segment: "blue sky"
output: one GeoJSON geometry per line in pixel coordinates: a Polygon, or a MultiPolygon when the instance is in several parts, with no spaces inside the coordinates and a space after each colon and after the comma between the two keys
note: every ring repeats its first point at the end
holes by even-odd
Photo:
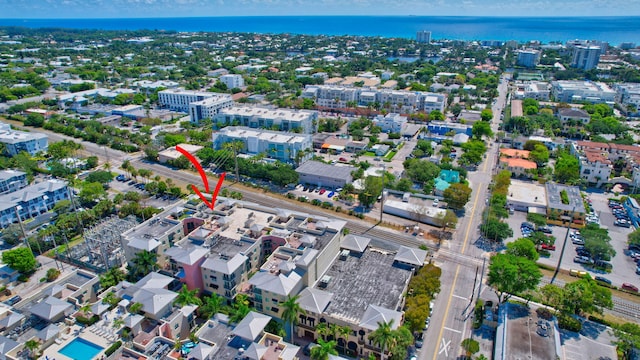
{"type": "Polygon", "coordinates": [[[409,15],[494,16],[640,16],[640,0],[0,0],[0,18],[101,18],[234,16],[281,15],[409,15]]]}

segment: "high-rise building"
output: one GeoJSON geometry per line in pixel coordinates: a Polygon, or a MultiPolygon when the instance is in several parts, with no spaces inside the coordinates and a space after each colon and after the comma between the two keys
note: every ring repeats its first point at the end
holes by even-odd
{"type": "Polygon", "coordinates": [[[517,65],[529,68],[534,68],[539,64],[540,58],[540,51],[531,49],[527,49],[523,50],[518,50],[517,65]]]}
{"type": "Polygon", "coordinates": [[[423,31],[418,31],[416,35],[416,41],[419,43],[425,43],[429,44],[431,41],[431,32],[429,31],[421,30],[423,31]]]}
{"type": "Polygon", "coordinates": [[[571,63],[571,67],[577,68],[585,70],[589,70],[594,69],[598,65],[601,48],[598,46],[575,46],[573,53],[573,58],[571,63]]]}

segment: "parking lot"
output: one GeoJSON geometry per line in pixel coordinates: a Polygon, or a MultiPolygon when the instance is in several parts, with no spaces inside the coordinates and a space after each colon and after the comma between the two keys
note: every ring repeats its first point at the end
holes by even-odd
{"type": "MultiPolygon", "coordinates": [[[[627,236],[634,230],[633,226],[629,228],[614,226],[615,218],[608,206],[608,199],[611,195],[592,193],[588,195],[592,201],[592,205],[600,220],[600,227],[607,228],[611,239],[611,244],[617,254],[609,261],[613,266],[612,272],[607,274],[593,269],[583,264],[575,263],[574,259],[578,245],[574,245],[568,237],[565,251],[560,268],[566,270],[574,269],[589,272],[592,277],[601,276],[610,280],[614,286],[620,286],[624,283],[630,283],[636,286],[640,285],[639,276],[635,274],[636,265],[632,259],[626,255],[627,249],[627,236]]],[[[551,226],[552,234],[556,239],[556,251],[549,251],[550,257],[540,257],[539,263],[555,267],[558,263],[564,240],[567,235],[566,227],[551,226]]],[[[521,224],[526,221],[526,213],[516,211],[507,220],[515,235],[504,242],[506,243],[522,237],[521,224]]]]}
{"type": "Polygon", "coordinates": [[[169,205],[178,200],[169,195],[159,196],[153,196],[144,190],[144,184],[141,182],[135,183],[130,179],[123,181],[114,180],[109,183],[110,191],[110,197],[112,200],[116,193],[136,192],[142,195],[141,203],[145,206],[151,206],[161,208],[169,205]]]}

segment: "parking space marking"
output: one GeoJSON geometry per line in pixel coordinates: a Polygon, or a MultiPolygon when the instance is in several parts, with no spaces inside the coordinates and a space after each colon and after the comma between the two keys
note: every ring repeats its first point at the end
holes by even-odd
{"type": "Polygon", "coordinates": [[[444,329],[450,331],[460,334],[461,332],[460,330],[452,329],[453,328],[444,327],[444,329]]]}
{"type": "Polygon", "coordinates": [[[453,297],[467,301],[470,299],[467,298],[462,296],[456,295],[455,294],[451,296],[453,296],[453,297]]]}

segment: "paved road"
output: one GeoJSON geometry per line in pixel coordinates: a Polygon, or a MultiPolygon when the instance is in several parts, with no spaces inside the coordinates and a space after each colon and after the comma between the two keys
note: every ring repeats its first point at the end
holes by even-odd
{"type": "MultiPolygon", "coordinates": [[[[472,190],[471,199],[466,208],[465,215],[459,222],[456,233],[451,241],[444,246],[457,255],[450,254],[445,258],[441,258],[439,253],[436,257],[438,263],[442,268],[441,291],[435,303],[435,310],[431,322],[432,329],[428,330],[425,338],[423,350],[420,355],[420,360],[431,359],[457,359],[461,352],[461,341],[470,336],[474,301],[480,291],[482,274],[488,264],[483,263],[483,259],[488,258],[488,253],[473,245],[479,234],[479,228],[488,195],[488,186],[495,168],[499,149],[499,144],[492,142],[482,163],[477,170],[468,173],[468,179],[472,190]],[[451,261],[452,257],[458,261],[451,261]]],[[[498,88],[499,96],[493,107],[494,118],[491,125],[494,133],[498,131],[501,111],[505,108],[507,89],[507,82],[501,82],[498,88]]],[[[442,254],[447,250],[441,249],[442,254]]]]}

